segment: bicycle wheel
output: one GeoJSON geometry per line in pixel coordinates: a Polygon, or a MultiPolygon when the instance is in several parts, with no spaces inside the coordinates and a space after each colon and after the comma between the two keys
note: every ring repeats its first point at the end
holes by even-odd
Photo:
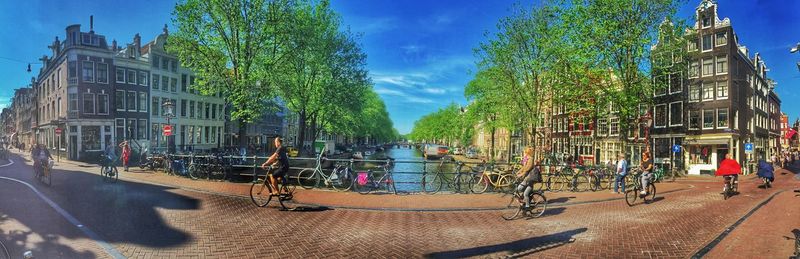
{"type": "Polygon", "coordinates": [[[118,179],[119,173],[117,167],[113,166],[112,166],[110,171],[109,172],[109,180],[111,183],[115,183],[118,179]]]}
{"type": "Polygon", "coordinates": [[[376,188],[376,184],[371,174],[371,172],[368,172],[366,181],[362,184],[357,181],[354,183],[353,187],[358,193],[363,194],[367,194],[374,190],[376,188]]]}
{"type": "Polygon", "coordinates": [[[51,186],[51,181],[52,169],[48,168],[45,168],[44,173],[44,177],[43,182],[47,183],[46,184],[46,185],[51,186]]]}
{"type": "Polygon", "coordinates": [[[532,193],[531,200],[530,199],[531,207],[529,211],[531,217],[536,218],[537,218],[543,215],[547,208],[547,200],[545,196],[541,193],[539,192],[534,192],[536,193],[532,193]]]}
{"type": "Polygon", "coordinates": [[[470,186],[472,192],[478,194],[484,193],[487,190],[490,183],[489,179],[487,175],[481,174],[471,179],[470,186]]]}
{"type": "Polygon", "coordinates": [[[470,174],[466,173],[462,173],[457,175],[454,179],[453,187],[455,191],[453,192],[466,194],[470,192],[469,183],[472,178],[473,178],[470,174]]]}
{"type": "Polygon", "coordinates": [[[108,182],[110,180],[109,177],[109,172],[110,170],[108,166],[102,166],[101,169],[101,177],[102,177],[104,182],[108,182]]]}
{"type": "Polygon", "coordinates": [[[333,182],[333,187],[335,190],[345,192],[343,191],[348,191],[352,188],[353,182],[353,177],[349,170],[347,169],[343,169],[345,170],[338,170],[331,173],[336,174],[337,179],[333,182]]]}
{"type": "Polygon", "coordinates": [[[572,185],[572,190],[576,192],[585,192],[589,190],[590,190],[590,183],[591,183],[589,179],[586,175],[578,174],[579,175],[574,175],[571,182],[573,186],[572,185]]]}
{"type": "Polygon", "coordinates": [[[320,178],[319,176],[314,169],[304,169],[299,173],[297,177],[297,184],[305,189],[311,189],[315,187],[319,184],[320,178]]]}
{"type": "Polygon", "coordinates": [[[600,183],[600,178],[596,175],[592,175],[588,177],[590,182],[589,186],[591,191],[594,192],[600,190],[601,190],[600,183]]]}
{"type": "Polygon", "coordinates": [[[423,173],[421,181],[421,188],[424,193],[429,194],[434,194],[440,191],[442,187],[442,181],[440,173],[423,173]]]}
{"type": "Polygon", "coordinates": [[[496,191],[498,190],[503,193],[508,193],[513,192],[515,187],[517,187],[513,184],[516,182],[516,177],[512,175],[504,175],[500,177],[496,191]]]}
{"type": "Polygon", "coordinates": [[[279,191],[280,189],[278,200],[280,204],[281,208],[281,210],[290,210],[295,208],[291,202],[293,198],[293,189],[288,186],[287,179],[283,178],[279,181],[278,185],[279,191]]]}
{"type": "Polygon", "coordinates": [[[564,188],[568,183],[566,176],[560,174],[558,175],[550,178],[551,180],[550,185],[551,191],[562,191],[564,188]]]}
{"type": "Polygon", "coordinates": [[[633,206],[639,194],[639,190],[637,189],[630,189],[625,191],[625,200],[628,206],[633,206]]]}
{"type": "Polygon", "coordinates": [[[615,180],[614,177],[614,175],[610,173],[604,172],[603,176],[600,180],[601,184],[601,189],[611,189],[613,188],[613,184],[615,180]]]}
{"type": "Polygon", "coordinates": [[[269,203],[272,198],[271,192],[272,194],[271,188],[266,179],[258,179],[251,184],[250,192],[250,196],[251,200],[256,206],[261,207],[265,207],[269,203]]]}
{"type": "Polygon", "coordinates": [[[386,189],[388,193],[394,194],[396,195],[397,194],[397,190],[395,184],[395,183],[391,174],[388,174],[385,180],[384,181],[385,186],[386,184],[386,189]]]}
{"type": "Polygon", "coordinates": [[[227,177],[223,166],[214,166],[213,165],[209,171],[209,179],[220,181],[226,180],[224,179],[227,177]]]}
{"type": "Polygon", "coordinates": [[[648,183],[647,190],[648,194],[644,197],[643,198],[646,203],[647,203],[651,202],[655,200],[656,192],[656,188],[654,184],[652,183],[648,183]]]}
{"type": "Polygon", "coordinates": [[[723,200],[727,200],[731,195],[731,188],[729,184],[725,184],[723,192],[723,200]]]}
{"type": "Polygon", "coordinates": [[[506,220],[512,220],[517,218],[521,214],[524,205],[519,193],[515,193],[511,198],[509,202],[502,211],[501,217],[506,220]]]}

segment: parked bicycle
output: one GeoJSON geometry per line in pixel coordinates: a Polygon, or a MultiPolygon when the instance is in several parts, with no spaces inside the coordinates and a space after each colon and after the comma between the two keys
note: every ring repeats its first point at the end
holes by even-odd
{"type": "Polygon", "coordinates": [[[456,162],[456,165],[452,174],[452,178],[448,178],[444,172],[445,161],[443,159],[440,163],[435,172],[423,172],[423,173],[420,185],[423,192],[429,194],[434,194],[440,191],[446,185],[448,190],[450,190],[455,193],[468,193],[470,190],[470,181],[474,174],[472,171],[472,167],[468,166],[461,162],[456,162]],[[462,170],[466,170],[466,172],[462,172],[462,170]]]}
{"type": "Polygon", "coordinates": [[[633,206],[638,198],[641,198],[645,203],[649,203],[655,200],[656,188],[652,181],[647,183],[647,195],[642,195],[639,193],[643,190],[641,184],[641,180],[642,174],[641,170],[634,167],[628,175],[633,175],[633,179],[631,184],[627,186],[625,194],[625,201],[629,206],[633,206]]]}
{"type": "Polygon", "coordinates": [[[103,181],[109,182],[113,183],[117,181],[119,175],[118,170],[115,164],[120,159],[112,160],[108,155],[101,155],[101,176],[103,177],[103,181]]]}
{"type": "Polygon", "coordinates": [[[470,179],[470,188],[472,192],[478,194],[486,192],[490,185],[495,191],[508,192],[514,188],[513,183],[516,181],[513,167],[509,169],[505,170],[496,167],[490,164],[485,167],[482,173],[470,179]]]}
{"type": "Polygon", "coordinates": [[[256,176],[250,189],[250,196],[251,200],[257,207],[266,207],[272,199],[276,198],[280,204],[281,210],[290,210],[294,207],[288,202],[293,199],[293,193],[295,189],[295,185],[289,185],[286,176],[275,179],[278,181],[278,195],[273,194],[273,188],[268,179],[271,176],[274,169],[271,165],[267,170],[267,174],[262,177],[256,176]]]}
{"type": "Polygon", "coordinates": [[[347,191],[351,189],[353,184],[353,176],[351,166],[353,164],[353,160],[350,161],[350,165],[344,166],[339,165],[333,170],[326,174],[321,165],[327,160],[321,155],[317,157],[315,169],[310,168],[302,170],[296,177],[297,184],[306,189],[310,189],[319,186],[321,181],[323,182],[325,187],[331,187],[335,190],[340,191],[347,191]]]}
{"type": "Polygon", "coordinates": [[[547,207],[547,200],[543,191],[534,191],[530,193],[530,207],[525,208],[524,193],[517,190],[515,190],[510,201],[503,211],[501,217],[506,220],[512,220],[521,217],[537,218],[543,215],[547,207]]]}
{"type": "Polygon", "coordinates": [[[354,190],[361,194],[367,194],[376,190],[385,189],[389,193],[397,194],[397,192],[393,178],[390,163],[387,163],[377,168],[383,170],[374,171],[370,169],[365,172],[359,172],[353,187],[354,190]],[[376,174],[381,175],[378,178],[376,174]]]}

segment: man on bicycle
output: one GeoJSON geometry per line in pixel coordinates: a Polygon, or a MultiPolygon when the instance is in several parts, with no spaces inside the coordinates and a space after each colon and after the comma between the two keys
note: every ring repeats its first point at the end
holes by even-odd
{"type": "Polygon", "coordinates": [[[47,166],[50,158],[52,160],[52,156],[44,145],[40,144],[33,146],[31,153],[31,157],[33,161],[34,165],[34,173],[39,174],[42,166],[47,166]]]}
{"type": "Polygon", "coordinates": [[[539,170],[535,165],[533,157],[533,147],[527,147],[524,151],[524,156],[522,160],[525,161],[523,167],[516,173],[517,177],[523,179],[519,184],[517,188],[517,192],[524,192],[523,194],[525,205],[525,209],[530,209],[530,201],[531,193],[533,190],[533,183],[541,181],[541,174],[539,170]]]}
{"type": "Polygon", "coordinates": [[[276,178],[281,178],[285,176],[289,169],[289,161],[286,147],[282,146],[282,140],[280,137],[276,137],[274,141],[275,146],[276,150],[274,154],[270,156],[266,162],[262,164],[262,168],[266,169],[266,167],[271,165],[276,164],[276,168],[268,177],[273,191],[272,195],[279,195],[278,186],[276,178]]]}
{"type": "Polygon", "coordinates": [[[642,190],[640,194],[643,196],[647,195],[647,189],[648,183],[652,175],[653,163],[649,151],[645,151],[642,157],[642,161],[640,167],[642,172],[641,177],[642,190]]]}

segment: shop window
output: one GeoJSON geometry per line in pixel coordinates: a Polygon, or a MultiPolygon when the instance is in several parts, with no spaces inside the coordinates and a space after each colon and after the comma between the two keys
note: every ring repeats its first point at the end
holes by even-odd
{"type": "Polygon", "coordinates": [[[101,145],[100,141],[101,139],[100,130],[100,126],[83,126],[81,130],[81,136],[82,150],[87,151],[101,150],[101,145]]]}

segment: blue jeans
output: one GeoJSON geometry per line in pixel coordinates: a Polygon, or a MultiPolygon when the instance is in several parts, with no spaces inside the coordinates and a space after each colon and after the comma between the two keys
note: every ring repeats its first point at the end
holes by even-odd
{"type": "Polygon", "coordinates": [[[616,178],[614,185],[614,192],[618,192],[618,188],[621,183],[621,192],[625,193],[625,175],[619,174],[618,175],[617,173],[616,178]]]}

